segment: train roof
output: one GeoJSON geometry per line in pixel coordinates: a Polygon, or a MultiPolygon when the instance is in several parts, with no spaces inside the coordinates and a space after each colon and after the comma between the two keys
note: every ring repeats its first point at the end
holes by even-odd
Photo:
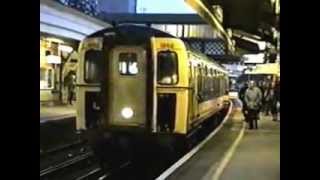
{"type": "Polygon", "coordinates": [[[120,40],[124,41],[133,42],[144,42],[148,41],[152,37],[165,37],[178,38],[170,34],[150,27],[145,26],[141,26],[129,24],[124,24],[115,27],[109,28],[104,29],[90,35],[87,37],[106,37],[114,35],[120,40]]]}
{"type": "Polygon", "coordinates": [[[228,73],[226,68],[214,60],[213,58],[209,57],[198,50],[193,48],[186,42],[185,43],[186,49],[191,52],[197,56],[201,57],[201,58],[207,62],[209,62],[213,64],[219,68],[219,69],[225,73],[228,73]]]}
{"type": "MultiPolygon", "coordinates": [[[[126,44],[130,43],[137,44],[143,44],[147,42],[148,42],[151,37],[159,37],[174,38],[181,39],[166,32],[164,32],[160,30],[145,26],[141,26],[130,24],[123,24],[115,27],[103,29],[88,36],[88,38],[93,37],[102,37],[107,38],[114,37],[115,35],[117,43],[122,44],[122,43],[126,44]]],[[[190,51],[198,56],[202,57],[202,59],[204,59],[208,62],[215,64],[218,67],[223,71],[227,70],[222,66],[216,62],[214,62],[212,58],[210,58],[204,54],[199,51],[194,49],[186,42],[184,42],[188,51],[190,51]]]]}

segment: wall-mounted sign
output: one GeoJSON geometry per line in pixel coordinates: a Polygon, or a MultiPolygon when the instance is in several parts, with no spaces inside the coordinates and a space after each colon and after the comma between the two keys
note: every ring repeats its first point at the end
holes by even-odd
{"type": "Polygon", "coordinates": [[[49,55],[45,57],[47,58],[47,63],[52,64],[61,64],[61,57],[59,56],[53,55],[49,55]]]}

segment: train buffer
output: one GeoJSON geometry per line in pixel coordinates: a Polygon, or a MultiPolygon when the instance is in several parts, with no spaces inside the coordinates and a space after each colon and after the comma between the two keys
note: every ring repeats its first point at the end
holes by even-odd
{"type": "Polygon", "coordinates": [[[157,179],[176,180],[194,180],[192,179],[211,180],[267,180],[280,179],[280,122],[273,122],[271,116],[261,116],[258,130],[249,130],[243,120],[242,112],[236,109],[231,115],[229,119],[224,125],[219,132],[206,142],[204,146],[199,149],[199,151],[183,164],[178,166],[173,165],[157,179]]]}

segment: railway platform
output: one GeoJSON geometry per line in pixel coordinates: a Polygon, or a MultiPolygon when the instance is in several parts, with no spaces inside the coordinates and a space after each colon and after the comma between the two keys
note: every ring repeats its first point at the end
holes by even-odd
{"type": "Polygon", "coordinates": [[[209,180],[231,180],[235,179],[240,180],[273,180],[280,179],[280,122],[275,122],[268,116],[262,116],[259,122],[259,130],[249,130],[243,120],[243,116],[239,107],[240,103],[234,103],[235,105],[229,119],[217,134],[207,141],[207,142],[197,153],[181,166],[179,167],[170,175],[165,179],[172,180],[189,180],[194,179],[209,180]]]}
{"type": "Polygon", "coordinates": [[[76,109],[75,105],[60,105],[58,106],[41,106],[40,111],[40,123],[49,121],[58,120],[69,118],[75,118],[76,114],[76,109]]]}
{"type": "Polygon", "coordinates": [[[59,106],[41,106],[40,111],[40,152],[44,152],[49,151],[60,146],[64,146],[66,144],[71,144],[78,141],[78,136],[76,133],[76,110],[75,105],[71,106],[72,105],[61,105],[59,106]]]}

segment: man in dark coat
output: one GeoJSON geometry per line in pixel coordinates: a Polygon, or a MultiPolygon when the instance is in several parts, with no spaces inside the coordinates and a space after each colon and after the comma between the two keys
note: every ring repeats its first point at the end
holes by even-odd
{"type": "Polygon", "coordinates": [[[72,104],[72,102],[74,98],[75,92],[75,90],[76,78],[74,74],[70,74],[70,77],[69,77],[67,85],[68,89],[68,102],[71,106],[72,104]]]}
{"type": "Polygon", "coordinates": [[[241,100],[242,104],[242,111],[244,116],[246,116],[245,111],[246,113],[246,104],[244,100],[244,96],[245,92],[246,91],[248,87],[248,83],[247,82],[243,84],[245,85],[240,89],[239,94],[239,99],[241,100]]]}
{"type": "Polygon", "coordinates": [[[249,129],[254,129],[252,128],[258,129],[258,127],[259,111],[261,106],[262,94],[261,90],[257,87],[256,86],[254,81],[250,81],[249,86],[249,87],[246,91],[244,96],[244,100],[246,104],[246,116],[247,120],[249,123],[249,129]]]}
{"type": "Polygon", "coordinates": [[[277,115],[278,115],[280,109],[278,109],[277,105],[280,104],[280,83],[281,82],[277,81],[274,87],[274,96],[273,100],[274,98],[272,105],[272,109],[273,121],[277,121],[278,119],[277,115]]]}

